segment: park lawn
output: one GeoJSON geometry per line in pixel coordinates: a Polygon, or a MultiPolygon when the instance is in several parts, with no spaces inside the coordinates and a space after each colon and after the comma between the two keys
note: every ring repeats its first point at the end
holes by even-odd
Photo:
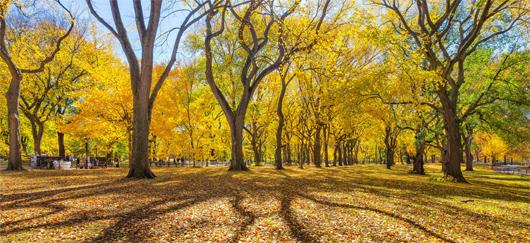
{"type": "Polygon", "coordinates": [[[530,241],[530,176],[498,174],[486,168],[464,173],[471,184],[459,184],[445,181],[441,178],[440,167],[436,165],[427,165],[428,176],[409,175],[410,167],[396,166],[390,171],[382,165],[355,165],[343,167],[298,169],[292,166],[280,172],[268,167],[254,167],[248,172],[229,172],[224,168],[153,168],[158,178],[151,180],[137,180],[123,179],[126,169],[106,169],[59,171],[0,172],[0,242],[20,241],[24,242],[47,241],[179,241],[188,240],[233,242],[238,241],[331,241],[340,242],[348,240],[371,241],[530,241]]]}

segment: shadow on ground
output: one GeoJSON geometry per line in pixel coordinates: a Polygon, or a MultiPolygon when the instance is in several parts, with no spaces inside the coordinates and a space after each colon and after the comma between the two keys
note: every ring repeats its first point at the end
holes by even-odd
{"type": "Polygon", "coordinates": [[[116,169],[80,171],[32,171],[23,173],[1,172],[0,207],[0,237],[17,241],[49,240],[112,241],[184,240],[189,239],[222,241],[269,240],[310,242],[356,240],[418,241],[429,240],[452,242],[464,240],[477,241],[493,240],[504,241],[528,239],[530,195],[529,190],[530,180],[525,177],[504,175],[500,177],[485,170],[466,174],[472,183],[468,185],[436,181],[438,168],[428,167],[431,176],[415,176],[407,173],[405,166],[389,171],[375,165],[361,165],[348,167],[298,170],[291,167],[281,172],[268,168],[256,168],[249,172],[228,172],[223,168],[184,169],[180,168],[156,169],[157,178],[153,180],[133,180],[121,178],[127,171],[116,169]]]}

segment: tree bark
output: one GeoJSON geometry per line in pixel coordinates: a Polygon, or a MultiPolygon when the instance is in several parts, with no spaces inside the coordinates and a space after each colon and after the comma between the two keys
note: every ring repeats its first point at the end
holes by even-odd
{"type": "Polygon", "coordinates": [[[416,130],[415,139],[416,154],[415,155],[413,165],[413,173],[418,174],[425,174],[424,169],[424,160],[425,140],[424,135],[420,128],[420,129],[416,130]]]}
{"type": "Polygon", "coordinates": [[[466,167],[466,171],[473,171],[473,156],[472,152],[471,147],[473,140],[473,129],[470,127],[468,127],[466,128],[467,132],[466,136],[464,138],[464,143],[465,157],[466,167]]]}
{"type": "Polygon", "coordinates": [[[21,143],[20,124],[19,103],[22,75],[18,71],[19,75],[12,77],[8,91],[6,95],[7,100],[8,116],[9,142],[9,154],[8,165],[7,170],[23,170],[21,152],[22,152],[21,143]]]}
{"type": "Polygon", "coordinates": [[[32,134],[34,145],[34,154],[38,155],[42,154],[41,147],[41,143],[43,135],[44,126],[43,123],[40,122],[36,120],[30,119],[31,126],[32,130],[32,134]]]}
{"type": "Polygon", "coordinates": [[[329,128],[326,124],[324,127],[323,133],[324,137],[324,145],[323,149],[324,159],[325,167],[329,167],[328,147],[329,135],[329,128]]]}
{"type": "Polygon", "coordinates": [[[322,163],[321,156],[321,140],[320,136],[321,130],[321,126],[319,125],[318,124],[316,129],[315,136],[315,140],[313,146],[313,160],[314,164],[317,168],[321,167],[321,161],[322,163]]]}
{"type": "MultiPolygon", "coordinates": [[[[133,93],[135,97],[133,97],[133,121],[132,144],[132,161],[129,162],[129,172],[127,176],[129,178],[154,178],[155,176],[152,172],[148,161],[149,151],[149,128],[150,122],[149,116],[148,89],[143,82],[137,82],[137,89],[133,93]]],[[[148,76],[143,78],[149,78],[148,76]]]]}
{"type": "Polygon", "coordinates": [[[344,159],[343,152],[343,148],[342,141],[339,141],[337,145],[338,149],[338,164],[339,166],[343,166],[344,159]]]}
{"type": "Polygon", "coordinates": [[[64,133],[58,132],[57,131],[58,142],[58,146],[59,156],[61,157],[65,157],[65,150],[64,137],[64,133]]]}
{"type": "Polygon", "coordinates": [[[447,145],[447,159],[444,172],[446,176],[452,177],[455,181],[460,182],[466,182],[461,170],[460,166],[463,161],[463,154],[462,147],[460,129],[460,125],[456,113],[456,104],[450,101],[448,97],[443,94],[440,95],[443,107],[443,117],[446,125],[445,129],[446,131],[447,145]]]}
{"type": "Polygon", "coordinates": [[[353,151],[354,155],[353,161],[356,165],[357,164],[359,163],[358,156],[360,148],[361,141],[359,140],[361,139],[357,139],[354,146],[354,153],[353,151]]]}
{"type": "Polygon", "coordinates": [[[236,114],[235,118],[229,120],[233,120],[230,123],[231,140],[232,146],[232,158],[229,170],[235,171],[239,171],[248,170],[248,169],[244,161],[243,146],[243,136],[244,116],[242,115],[236,114]]]}
{"type": "Polygon", "coordinates": [[[282,134],[285,121],[285,120],[283,112],[283,99],[284,99],[287,87],[287,84],[284,78],[282,76],[282,85],[277,104],[277,108],[276,110],[278,117],[278,126],[276,132],[276,140],[275,161],[275,165],[276,169],[280,170],[283,169],[282,160],[282,154],[281,150],[282,146],[282,134]]]}
{"type": "Polygon", "coordinates": [[[333,161],[332,165],[335,166],[337,165],[339,154],[338,156],[339,150],[339,148],[338,141],[335,141],[334,151],[333,156],[333,161]]]}
{"type": "Polygon", "coordinates": [[[393,132],[391,127],[387,127],[385,130],[385,151],[386,161],[385,159],[387,169],[391,169],[392,168],[390,167],[394,165],[395,142],[395,138],[393,136],[393,132]]]}

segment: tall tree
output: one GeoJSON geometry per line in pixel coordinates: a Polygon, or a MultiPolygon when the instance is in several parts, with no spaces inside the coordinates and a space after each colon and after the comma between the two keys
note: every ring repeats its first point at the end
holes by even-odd
{"type": "Polygon", "coordinates": [[[251,99],[258,86],[265,77],[279,67],[285,58],[285,48],[279,44],[272,62],[262,60],[269,60],[269,58],[263,58],[266,54],[271,55],[267,51],[274,44],[270,40],[272,27],[277,26],[281,30],[285,18],[292,14],[297,7],[298,3],[288,7],[286,11],[280,15],[275,12],[274,8],[269,8],[272,2],[268,1],[258,1],[252,0],[247,3],[233,5],[233,4],[227,1],[222,11],[221,17],[220,30],[213,31],[212,21],[218,12],[211,12],[206,19],[206,34],[204,42],[204,48],[206,60],[206,79],[222,109],[226,117],[230,127],[232,145],[230,170],[247,170],[244,160],[243,149],[243,128],[248,106],[251,99]],[[212,41],[225,31],[227,12],[235,19],[234,23],[238,23],[238,45],[245,51],[241,58],[245,60],[241,70],[240,80],[243,86],[241,97],[238,103],[235,107],[228,103],[227,99],[219,87],[215,79],[213,71],[213,60],[212,41]],[[264,28],[258,28],[258,21],[265,21],[264,28]],[[241,7],[245,7],[242,17],[239,13],[241,7]]]}
{"type": "Polygon", "coordinates": [[[9,154],[7,170],[23,170],[22,164],[21,151],[20,121],[19,106],[19,101],[21,90],[21,84],[24,74],[35,74],[44,71],[47,64],[54,60],[55,56],[59,51],[61,47],[61,43],[69,36],[73,29],[74,25],[74,18],[71,13],[59,0],[54,1],[67,13],[70,19],[70,24],[65,33],[59,36],[56,40],[52,42],[52,46],[50,53],[42,60],[38,61],[28,68],[21,68],[10,54],[10,50],[7,41],[7,28],[16,31],[15,26],[9,26],[7,19],[10,8],[15,4],[10,1],[3,1],[0,7],[0,56],[7,66],[11,77],[10,84],[6,96],[7,100],[8,112],[9,142],[9,154]]]}
{"type": "Polygon", "coordinates": [[[93,5],[91,0],[85,0],[93,16],[114,35],[119,42],[124,52],[128,63],[133,97],[133,117],[132,150],[132,159],[127,177],[136,178],[154,178],[155,176],[151,170],[148,162],[149,150],[149,140],[151,115],[156,98],[177,59],[176,55],[179,49],[180,42],[186,30],[195,23],[205,16],[207,11],[201,13],[201,10],[211,1],[195,1],[196,5],[186,12],[185,9],[171,10],[171,13],[184,13],[182,23],[174,29],[178,29],[173,46],[170,59],[164,70],[159,76],[153,86],[154,51],[161,18],[162,0],[150,0],[150,8],[147,24],[141,0],[133,0],[135,22],[138,35],[141,45],[141,54],[140,59],[138,58],[133,45],[129,38],[129,34],[126,28],[117,0],[110,0],[110,8],[112,13],[114,28],[98,14],[93,5]]]}
{"type": "Polygon", "coordinates": [[[437,3],[433,3],[423,0],[412,1],[409,5],[398,1],[383,0],[376,2],[390,11],[397,20],[391,22],[398,33],[409,36],[412,40],[413,44],[423,55],[426,62],[425,69],[434,71],[439,74],[440,80],[434,89],[439,101],[439,105],[433,106],[441,112],[444,121],[448,146],[448,158],[447,163],[444,167],[444,173],[458,182],[466,182],[459,165],[463,162],[463,152],[461,140],[460,118],[458,112],[458,106],[460,90],[466,79],[465,68],[466,58],[474,52],[481,45],[490,41],[494,38],[504,34],[514,28],[521,19],[528,11],[528,1],[506,0],[501,1],[489,0],[470,1],[456,0],[449,0],[437,3]]]}
{"type": "MultiPolygon", "coordinates": [[[[212,21],[218,14],[213,12],[207,18],[204,46],[206,61],[206,78],[216,98],[221,106],[230,126],[232,141],[232,158],[230,170],[246,170],[242,146],[243,138],[242,134],[247,110],[250,101],[258,86],[266,76],[277,69],[297,52],[310,48],[313,44],[303,47],[301,42],[289,47],[285,45],[288,38],[285,21],[297,8],[301,2],[297,1],[286,6],[275,6],[275,1],[258,1],[253,0],[234,4],[228,1],[220,17],[220,26],[218,30],[213,30],[212,21]],[[215,79],[213,71],[213,60],[212,41],[218,36],[225,32],[227,17],[237,25],[238,46],[244,50],[240,57],[243,61],[240,71],[240,81],[243,87],[239,103],[230,105],[215,79]],[[273,36],[278,37],[271,41],[273,36]]],[[[329,5],[329,0],[322,5],[322,16],[316,25],[319,29],[329,5]]]]}

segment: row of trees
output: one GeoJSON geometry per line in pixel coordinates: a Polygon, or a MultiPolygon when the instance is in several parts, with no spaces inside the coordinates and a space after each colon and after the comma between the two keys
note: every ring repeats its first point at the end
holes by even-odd
{"type": "MultiPolygon", "coordinates": [[[[110,0],[112,20],[100,15],[91,1],[87,0],[86,5],[96,20],[111,33],[111,37],[98,35],[93,24],[79,24],[46,16],[30,22],[16,2],[3,6],[5,61],[13,81],[25,85],[16,101],[8,94],[10,169],[21,169],[21,140],[18,115],[19,108],[28,120],[35,153],[42,152],[41,145],[45,130],[57,132],[59,153],[64,153],[64,133],[69,139],[70,152],[76,152],[82,144],[90,141],[109,153],[122,153],[131,159],[129,177],[154,178],[148,164],[149,157],[179,156],[195,160],[227,159],[231,161],[230,170],[246,170],[245,155],[258,163],[273,157],[276,168],[281,169],[284,163],[313,164],[317,167],[357,163],[361,161],[385,161],[389,169],[397,158],[413,162],[413,173],[424,173],[423,164],[429,155],[437,154],[441,158],[445,174],[460,182],[465,182],[459,165],[465,161],[471,171],[473,158],[485,154],[498,157],[505,154],[526,159],[530,131],[527,118],[530,53],[528,49],[528,4],[523,1],[503,1],[483,0],[473,4],[466,1],[427,2],[375,1],[365,6],[346,1],[230,1],[226,0],[165,3],[155,0],[147,7],[133,0],[135,31],[127,29],[117,0],[110,0]],[[181,22],[169,31],[161,31],[161,21],[179,13],[181,22]],[[165,65],[155,64],[158,45],[172,50],[165,65]],[[125,66],[113,53],[111,40],[117,40],[128,62],[125,66]],[[178,53],[187,53],[191,58],[178,62],[178,53]],[[35,70],[10,65],[8,61],[24,66],[36,66],[35,70]],[[138,42],[132,41],[130,35],[138,35],[138,42]]],[[[59,1],[58,6],[69,12],[59,1]]]]}

